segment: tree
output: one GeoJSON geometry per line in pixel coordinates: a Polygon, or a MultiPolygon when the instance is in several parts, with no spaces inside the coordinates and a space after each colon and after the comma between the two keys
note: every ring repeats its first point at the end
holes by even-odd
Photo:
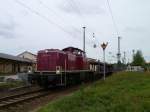
{"type": "Polygon", "coordinates": [[[135,66],[144,66],[145,64],[145,60],[143,56],[142,51],[138,50],[136,53],[136,54],[133,55],[133,60],[132,65],[135,66]]]}

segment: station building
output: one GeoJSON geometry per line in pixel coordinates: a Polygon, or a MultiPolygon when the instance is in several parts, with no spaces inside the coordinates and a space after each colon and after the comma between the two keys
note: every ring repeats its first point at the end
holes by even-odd
{"type": "Polygon", "coordinates": [[[34,54],[28,51],[26,51],[22,53],[16,56],[18,57],[28,59],[34,62],[36,62],[37,58],[37,55],[34,54]]]}
{"type": "Polygon", "coordinates": [[[26,52],[21,53],[18,55],[16,56],[22,58],[29,60],[33,62],[32,67],[32,69],[30,70],[35,71],[37,70],[37,55],[34,54],[28,51],[24,51],[26,52]]]}
{"type": "Polygon", "coordinates": [[[14,74],[18,73],[27,72],[30,70],[33,70],[34,68],[34,66],[36,62],[33,61],[28,59],[23,58],[16,56],[11,55],[2,53],[0,53],[0,74],[14,74]]]}

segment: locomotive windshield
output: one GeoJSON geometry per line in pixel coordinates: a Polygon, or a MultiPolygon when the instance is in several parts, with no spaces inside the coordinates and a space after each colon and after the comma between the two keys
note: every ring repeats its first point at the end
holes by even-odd
{"type": "Polygon", "coordinates": [[[83,52],[81,49],[80,49],[72,47],[68,47],[68,48],[63,49],[63,51],[72,53],[79,56],[85,56],[84,50],[83,52]]]}

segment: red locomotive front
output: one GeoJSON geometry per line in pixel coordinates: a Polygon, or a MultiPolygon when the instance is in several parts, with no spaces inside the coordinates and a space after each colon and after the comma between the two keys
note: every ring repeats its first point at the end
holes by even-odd
{"type": "Polygon", "coordinates": [[[66,59],[66,53],[60,50],[56,49],[45,49],[47,50],[42,50],[38,52],[37,63],[37,70],[40,71],[48,71],[46,72],[51,71],[56,71],[57,69],[61,70],[59,69],[64,70],[65,68],[65,62],[64,62],[66,59]]]}

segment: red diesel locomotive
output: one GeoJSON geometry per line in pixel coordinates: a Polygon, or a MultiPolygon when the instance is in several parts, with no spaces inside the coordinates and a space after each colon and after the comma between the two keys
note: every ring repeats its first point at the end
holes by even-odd
{"type": "Polygon", "coordinates": [[[55,71],[66,71],[71,70],[69,71],[82,70],[86,70],[88,69],[87,60],[83,51],[79,49],[71,47],[67,48],[66,48],[62,50],[54,49],[50,49],[42,50],[38,52],[37,63],[37,70],[40,71],[52,71],[50,72],[55,71]]]}
{"type": "MultiPolygon", "coordinates": [[[[40,85],[45,87],[57,85],[65,86],[66,85],[75,84],[87,81],[96,79],[101,77],[102,76],[101,74],[103,70],[103,64],[99,62],[95,61],[89,61],[86,57],[85,52],[77,48],[71,47],[69,47],[62,50],[54,49],[50,49],[42,50],[38,52],[37,61],[37,71],[32,74],[28,74],[30,83],[31,82],[35,82],[35,81],[40,85]]],[[[110,65],[106,65],[106,73],[111,73],[112,68],[110,65]]]]}

